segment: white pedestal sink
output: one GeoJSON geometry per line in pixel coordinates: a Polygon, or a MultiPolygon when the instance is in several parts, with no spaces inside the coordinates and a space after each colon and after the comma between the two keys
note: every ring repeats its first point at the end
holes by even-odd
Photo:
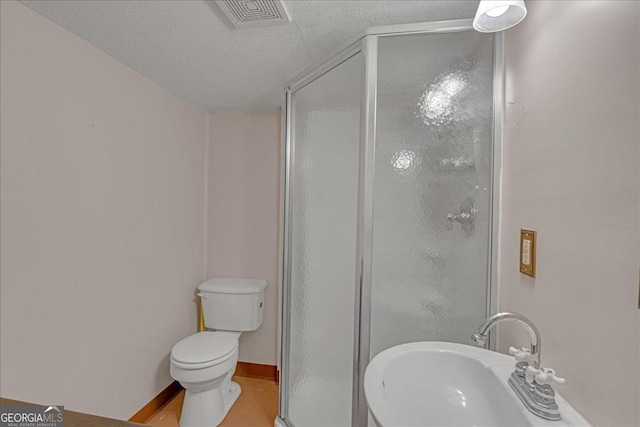
{"type": "Polygon", "coordinates": [[[556,395],[556,401],[560,408],[562,419],[558,421],[548,421],[530,413],[506,382],[514,369],[515,360],[510,356],[466,345],[441,342],[415,342],[390,348],[377,355],[367,367],[364,384],[366,400],[375,423],[380,427],[401,426],[457,426],[502,426],[506,427],[529,426],[561,427],[590,425],[562,396],[556,395]]]}

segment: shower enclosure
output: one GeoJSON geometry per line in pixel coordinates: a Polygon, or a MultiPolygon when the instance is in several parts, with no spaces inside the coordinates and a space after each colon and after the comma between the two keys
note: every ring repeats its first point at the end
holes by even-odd
{"type": "Polygon", "coordinates": [[[502,85],[501,35],[473,32],[470,20],[371,28],[363,37],[322,64],[292,81],[286,89],[285,207],[280,400],[278,424],[289,427],[368,425],[368,413],[363,388],[364,372],[369,361],[382,350],[405,342],[433,340],[470,343],[469,336],[489,313],[494,303],[495,261],[494,212],[497,205],[502,85]]]}

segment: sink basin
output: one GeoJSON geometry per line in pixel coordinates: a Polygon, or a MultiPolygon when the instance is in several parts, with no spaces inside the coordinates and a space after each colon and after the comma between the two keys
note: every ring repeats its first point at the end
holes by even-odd
{"type": "Polygon", "coordinates": [[[568,426],[589,426],[588,422],[560,396],[556,394],[556,401],[560,408],[562,419],[558,421],[548,421],[529,412],[506,382],[515,366],[513,357],[467,345],[441,342],[415,342],[390,348],[380,353],[371,361],[366,370],[364,384],[365,394],[371,415],[377,426],[385,427],[394,426],[502,426],[506,427],[529,426],[563,427],[568,426]]]}

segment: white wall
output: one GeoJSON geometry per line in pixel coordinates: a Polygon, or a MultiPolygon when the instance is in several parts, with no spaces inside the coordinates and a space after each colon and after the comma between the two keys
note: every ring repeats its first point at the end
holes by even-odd
{"type": "MultiPolygon", "coordinates": [[[[640,311],[638,307],[639,212],[640,70],[640,2],[528,1],[529,14],[521,24],[506,32],[506,116],[503,158],[502,236],[500,309],[519,312],[531,318],[540,330],[542,338],[542,364],[557,370],[569,383],[558,390],[593,424],[605,426],[640,426],[640,311]],[[538,231],[537,279],[518,273],[519,228],[530,228],[538,231]]],[[[526,345],[526,334],[511,326],[502,328],[499,338],[501,351],[514,344],[526,345]]]]}
{"type": "Polygon", "coordinates": [[[127,419],[171,382],[167,357],[176,341],[196,330],[195,288],[204,278],[205,145],[208,114],[183,101],[82,40],[16,2],[1,1],[1,219],[0,394],[5,397],[47,404],[63,404],[69,409],[127,419]]]}
{"type": "Polygon", "coordinates": [[[210,141],[208,157],[208,219],[207,276],[263,278],[268,281],[265,299],[264,324],[256,331],[243,333],[240,339],[239,360],[247,362],[276,365],[277,359],[278,265],[278,240],[280,176],[280,135],[281,119],[280,110],[230,113],[215,113],[210,115],[210,141]]]}

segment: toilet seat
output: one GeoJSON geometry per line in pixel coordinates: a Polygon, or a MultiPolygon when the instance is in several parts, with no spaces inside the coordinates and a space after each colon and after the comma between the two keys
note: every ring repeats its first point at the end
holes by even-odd
{"type": "Polygon", "coordinates": [[[205,331],[194,334],[183,339],[174,346],[171,352],[171,358],[173,363],[177,366],[184,369],[200,369],[219,364],[231,358],[238,347],[238,334],[218,331],[217,332],[205,331]]]}

